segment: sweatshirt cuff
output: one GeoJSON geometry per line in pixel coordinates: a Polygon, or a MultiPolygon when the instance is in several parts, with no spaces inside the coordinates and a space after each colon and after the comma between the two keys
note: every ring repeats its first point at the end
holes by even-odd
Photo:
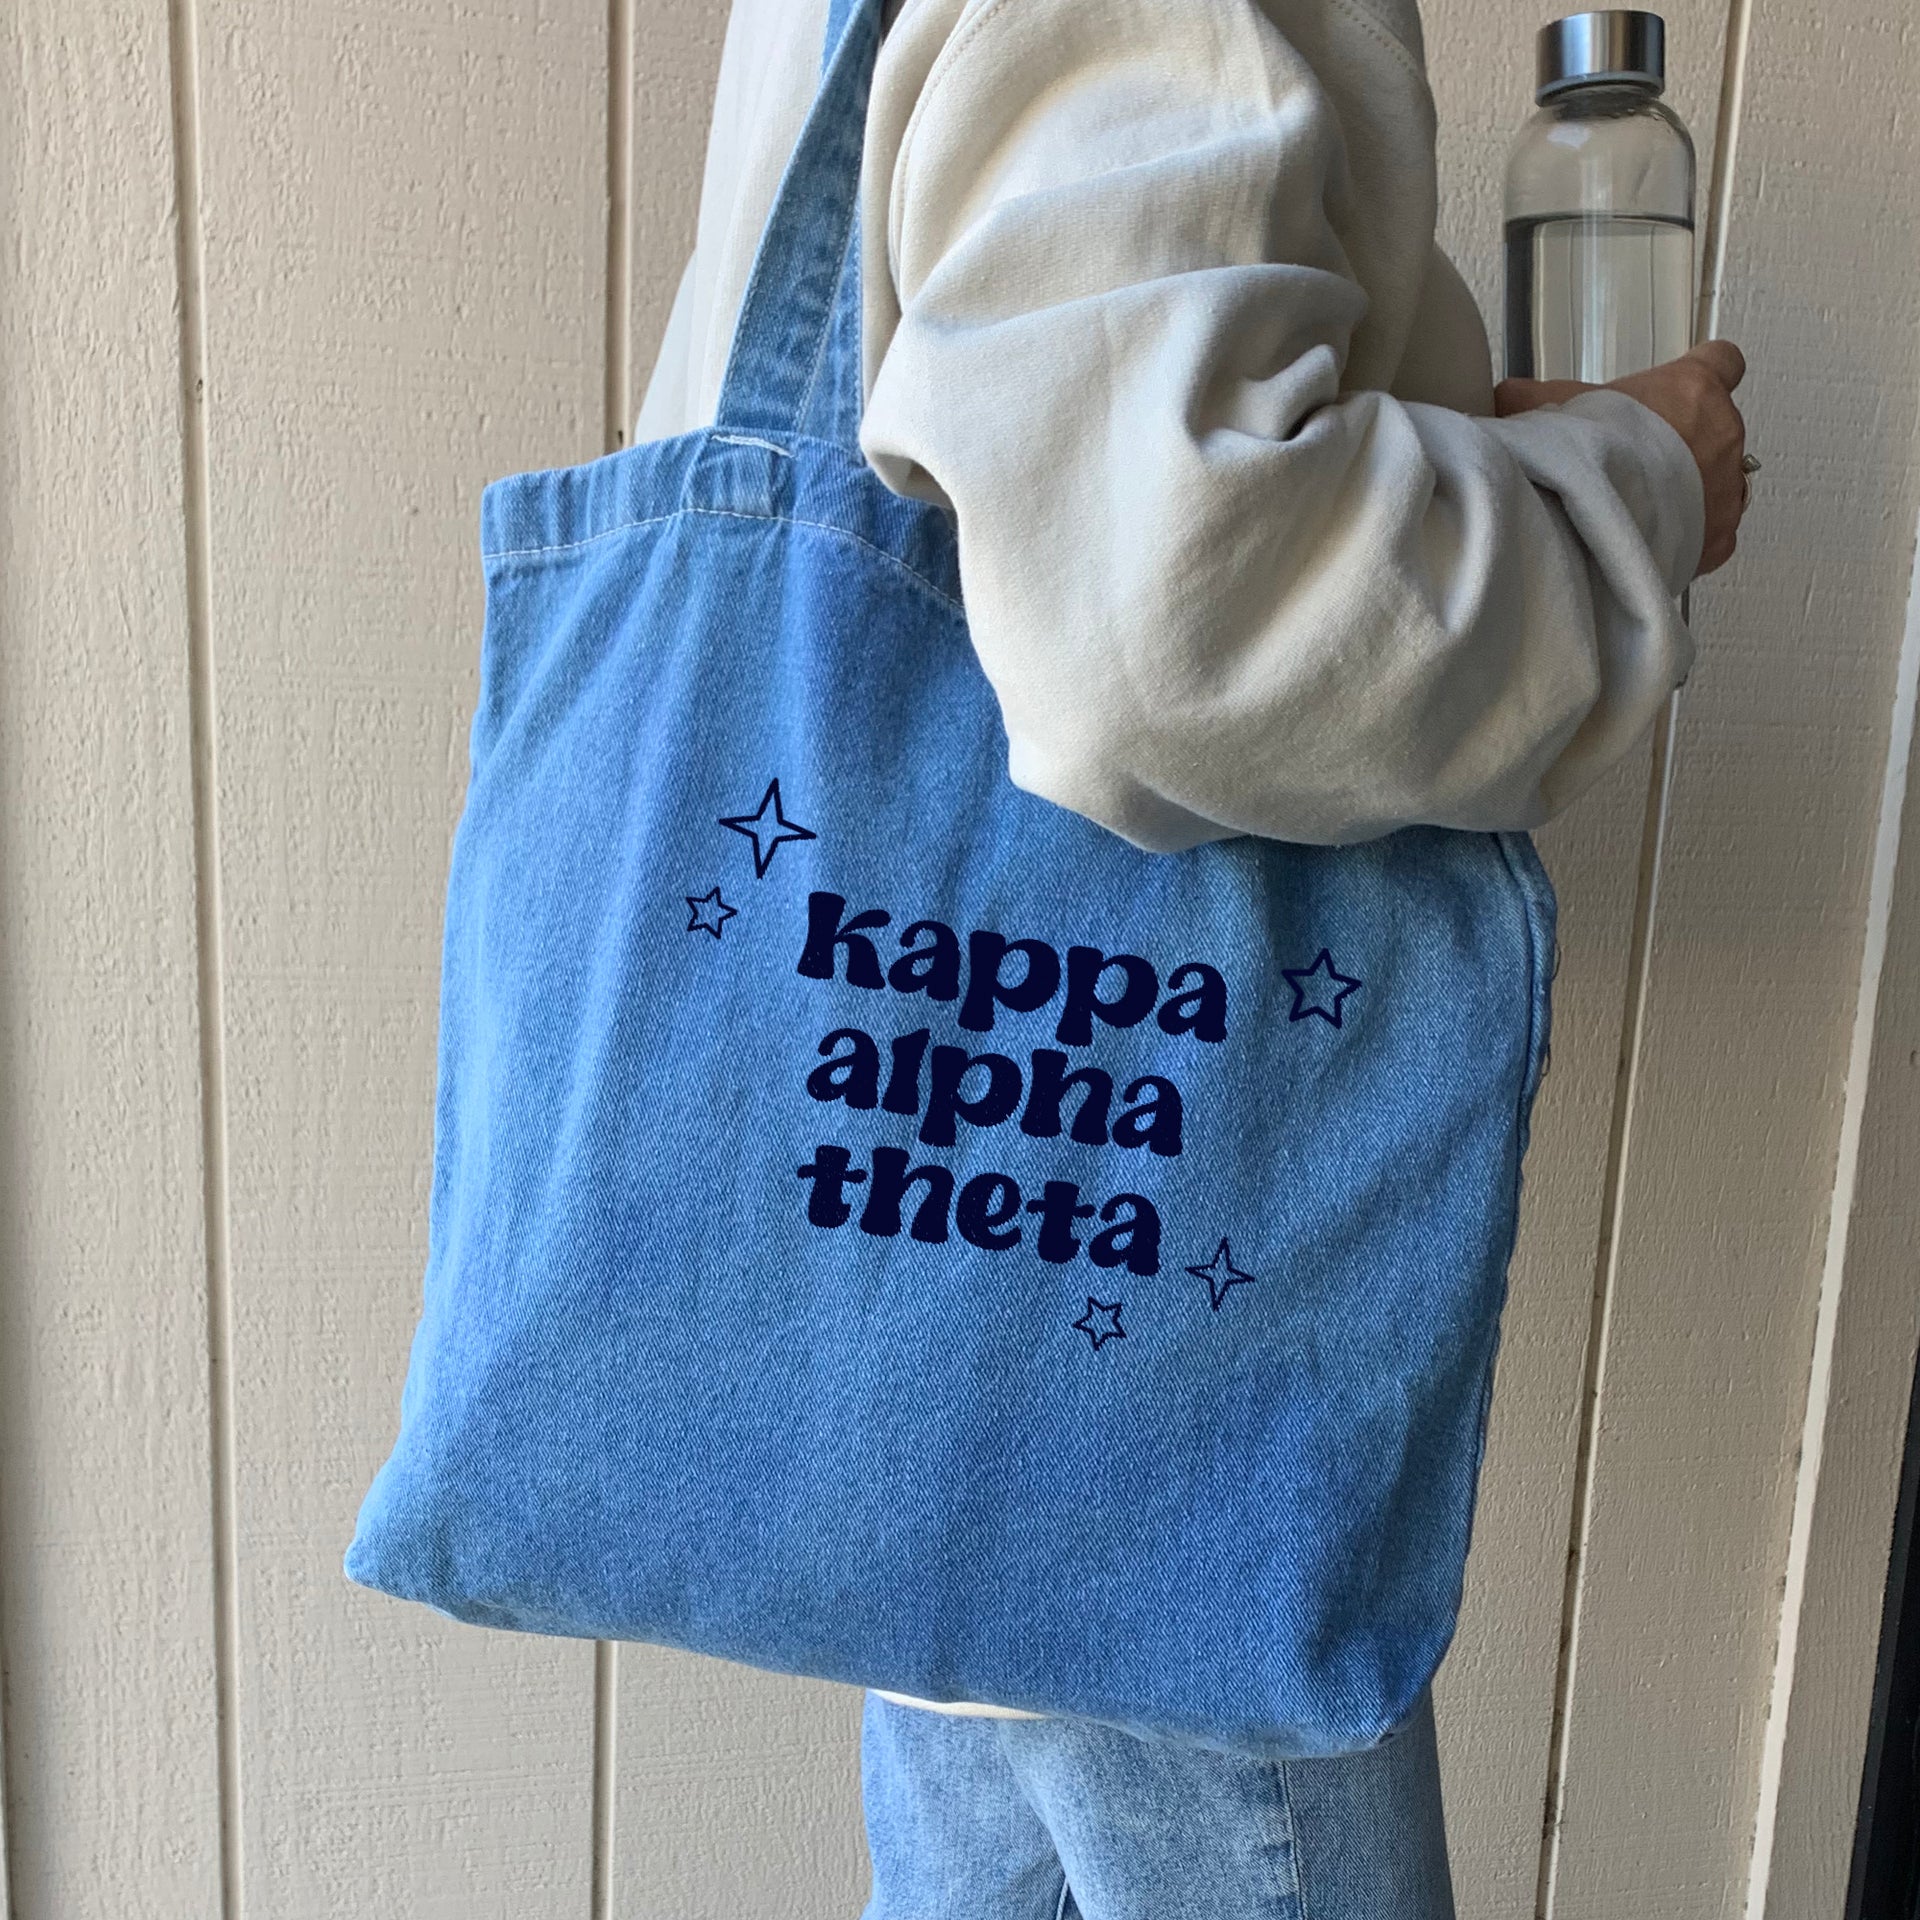
{"type": "Polygon", "coordinates": [[[1704,490],[1699,468],[1685,439],[1662,416],[1629,395],[1616,390],[1596,389],[1561,403],[1558,410],[1603,429],[1609,442],[1603,464],[1642,533],[1673,597],[1682,593],[1695,576],[1704,545],[1704,490]]]}

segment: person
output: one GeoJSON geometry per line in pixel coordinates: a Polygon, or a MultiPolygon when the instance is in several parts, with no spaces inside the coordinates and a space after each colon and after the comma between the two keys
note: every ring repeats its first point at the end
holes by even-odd
{"type": "MultiPolygon", "coordinates": [[[[1012,781],[1155,851],[1245,834],[1335,845],[1422,823],[1474,830],[1536,828],[1631,750],[1693,662],[1676,596],[1731,556],[1745,502],[1740,351],[1724,340],[1605,388],[1492,380],[1487,335],[1463,280],[1435,243],[1435,127],[1414,0],[890,0],[866,125],[859,223],[865,455],[889,487],[953,511],[971,637],[1005,721],[1012,781]]],[[[1162,1920],[1168,1916],[1431,1920],[1452,1913],[1431,1696],[1376,1749],[1332,1759],[1259,1760],[976,1703],[871,1694],[865,1706],[862,1777],[875,1882],[868,1920],[1162,1920]]],[[[642,441],[710,425],[757,242],[818,76],[830,0],[734,0],[721,62],[697,228],[635,429],[642,441]]]]}

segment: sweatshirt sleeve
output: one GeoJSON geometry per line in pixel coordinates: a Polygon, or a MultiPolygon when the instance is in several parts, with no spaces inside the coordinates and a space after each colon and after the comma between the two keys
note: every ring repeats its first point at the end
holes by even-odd
{"type": "Polygon", "coordinates": [[[1684,441],[1640,403],[1610,391],[1500,422],[1349,385],[1369,302],[1353,267],[1368,218],[1329,98],[1312,65],[1256,0],[988,1],[961,20],[921,87],[887,184],[889,254],[898,318],[874,368],[862,446],[890,487],[953,507],[972,638],[1004,714],[1014,782],[1158,851],[1238,834],[1342,844],[1419,822],[1486,830],[1538,826],[1629,750],[1691,664],[1692,644],[1674,605],[1702,545],[1701,484],[1684,441]]]}

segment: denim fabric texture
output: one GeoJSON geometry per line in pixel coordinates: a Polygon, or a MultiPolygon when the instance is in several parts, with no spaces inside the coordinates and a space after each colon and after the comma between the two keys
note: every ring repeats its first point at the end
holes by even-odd
{"type": "Polygon", "coordinates": [[[428,1267],[395,1448],[366,1498],[346,1565],[354,1580],[499,1628],[651,1641],[937,1700],[979,1700],[1281,1758],[1364,1749],[1407,1716],[1450,1641],[1460,1595],[1528,1123],[1547,1043],[1554,895],[1527,836],[1418,828],[1345,848],[1238,839],[1157,856],[1011,785],[998,707],[969,644],[951,516],[888,491],[860,458],[854,206],[877,1],[836,6],[824,79],[762,241],[715,426],[578,467],[497,481],[482,504],[487,606],[470,768],[447,894],[428,1267]]]}
{"type": "Polygon", "coordinates": [[[1398,1920],[1454,1920],[1431,1697],[1426,1693],[1385,1743],[1362,1753],[1319,1759],[1271,1760],[1138,1737],[1083,1721],[955,1719],[867,1696],[861,1772],[874,1887],[864,1920],[1398,1920]]]}

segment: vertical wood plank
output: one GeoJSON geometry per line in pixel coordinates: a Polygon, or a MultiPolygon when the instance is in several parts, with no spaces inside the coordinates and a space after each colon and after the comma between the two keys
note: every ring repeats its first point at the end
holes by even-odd
{"type": "Polygon", "coordinates": [[[634,169],[631,194],[632,270],[630,317],[633,406],[643,394],[683,266],[693,247],[707,134],[729,10],[726,0],[636,0],[633,96],[634,169]]]}
{"type": "Polygon", "coordinates": [[[1647,1912],[1672,1920],[1737,1913],[1743,1905],[1793,1483],[1855,1000],[1914,506],[1910,460],[1920,383],[1909,24],[1866,5],[1763,0],[1753,14],[1727,252],[1724,329],[1747,346],[1755,371],[1742,397],[1765,471],[1740,558],[1695,596],[1701,654],[1680,706],[1671,815],[1630,1144],[1575,1661],[1553,1920],[1647,1912]]]}
{"type": "MultiPolygon", "coordinates": [[[[1436,1691],[1457,1906],[1478,1920],[1530,1920],[1534,1907],[1560,1654],[1568,1543],[1607,1155],[1628,971],[1628,949],[1651,763],[1644,746],[1537,838],[1559,894],[1561,961],[1556,981],[1552,1062],[1536,1110],[1461,1627],[1436,1691]]],[[[1532,104],[1534,31],[1547,15],[1521,0],[1437,0],[1425,9],[1427,57],[1439,115],[1441,239],[1476,293],[1500,360],[1502,203],[1506,151],[1532,104]]],[[[1712,165],[1726,14],[1725,0],[1689,0],[1663,8],[1669,23],[1669,100],[1694,132],[1703,190],[1712,165]]]]}
{"type": "Polygon", "coordinates": [[[1804,1540],[1798,1568],[1790,1556],[1782,1646],[1776,1660],[1770,1725],[1746,1912],[1751,1920],[1787,1920],[1844,1912],[1857,1812],[1920,1319],[1915,1249],[1920,1247],[1920,1182],[1914,1175],[1920,1140],[1920,781],[1913,766],[1915,681],[1920,680],[1920,572],[1911,586],[1868,930],[1863,997],[1847,1096],[1853,1127],[1843,1127],[1839,1217],[1830,1232],[1825,1279],[1830,1342],[1816,1345],[1815,1387],[1799,1469],[1804,1540]]]}
{"type": "Polygon", "coordinates": [[[606,13],[500,0],[202,0],[212,508],[231,1130],[243,1782],[249,1911],[277,1916],[403,1914],[415,1919],[584,1912],[589,1894],[590,1649],[464,1629],[347,1586],[338,1565],[359,1498],[391,1439],[425,1251],[441,915],[450,835],[464,789],[482,607],[475,535],[480,486],[497,473],[591,457],[601,440],[606,229],[606,13]]]}
{"type": "Polygon", "coordinates": [[[655,1648],[622,1647],[621,1762],[616,1884],[620,1920],[737,1920],[740,1915],[779,1915],[781,1920],[852,1920],[866,1899],[868,1875],[859,1797],[858,1724],[863,1695],[851,1688],[788,1678],[655,1648]]]}
{"type": "Polygon", "coordinates": [[[35,0],[0,25],[0,808],[0,1656],[5,1672],[6,1910],[17,1920],[218,1914],[220,1842],[209,1542],[208,1403],[181,422],[167,9],[112,0],[73,9],[35,0]]]}
{"type": "MultiPolygon", "coordinates": [[[[860,1814],[857,1746],[861,1695],[852,1689],[800,1682],[656,1648],[629,1646],[620,1649],[619,1773],[615,1820],[615,1910],[625,1920],[735,1920],[735,1916],[779,1913],[786,1920],[847,1920],[864,1902],[867,1873],[860,1814]]],[[[637,0],[633,90],[631,394],[643,392],[683,265],[693,245],[707,130],[728,10],[723,0],[637,0]]]]}

